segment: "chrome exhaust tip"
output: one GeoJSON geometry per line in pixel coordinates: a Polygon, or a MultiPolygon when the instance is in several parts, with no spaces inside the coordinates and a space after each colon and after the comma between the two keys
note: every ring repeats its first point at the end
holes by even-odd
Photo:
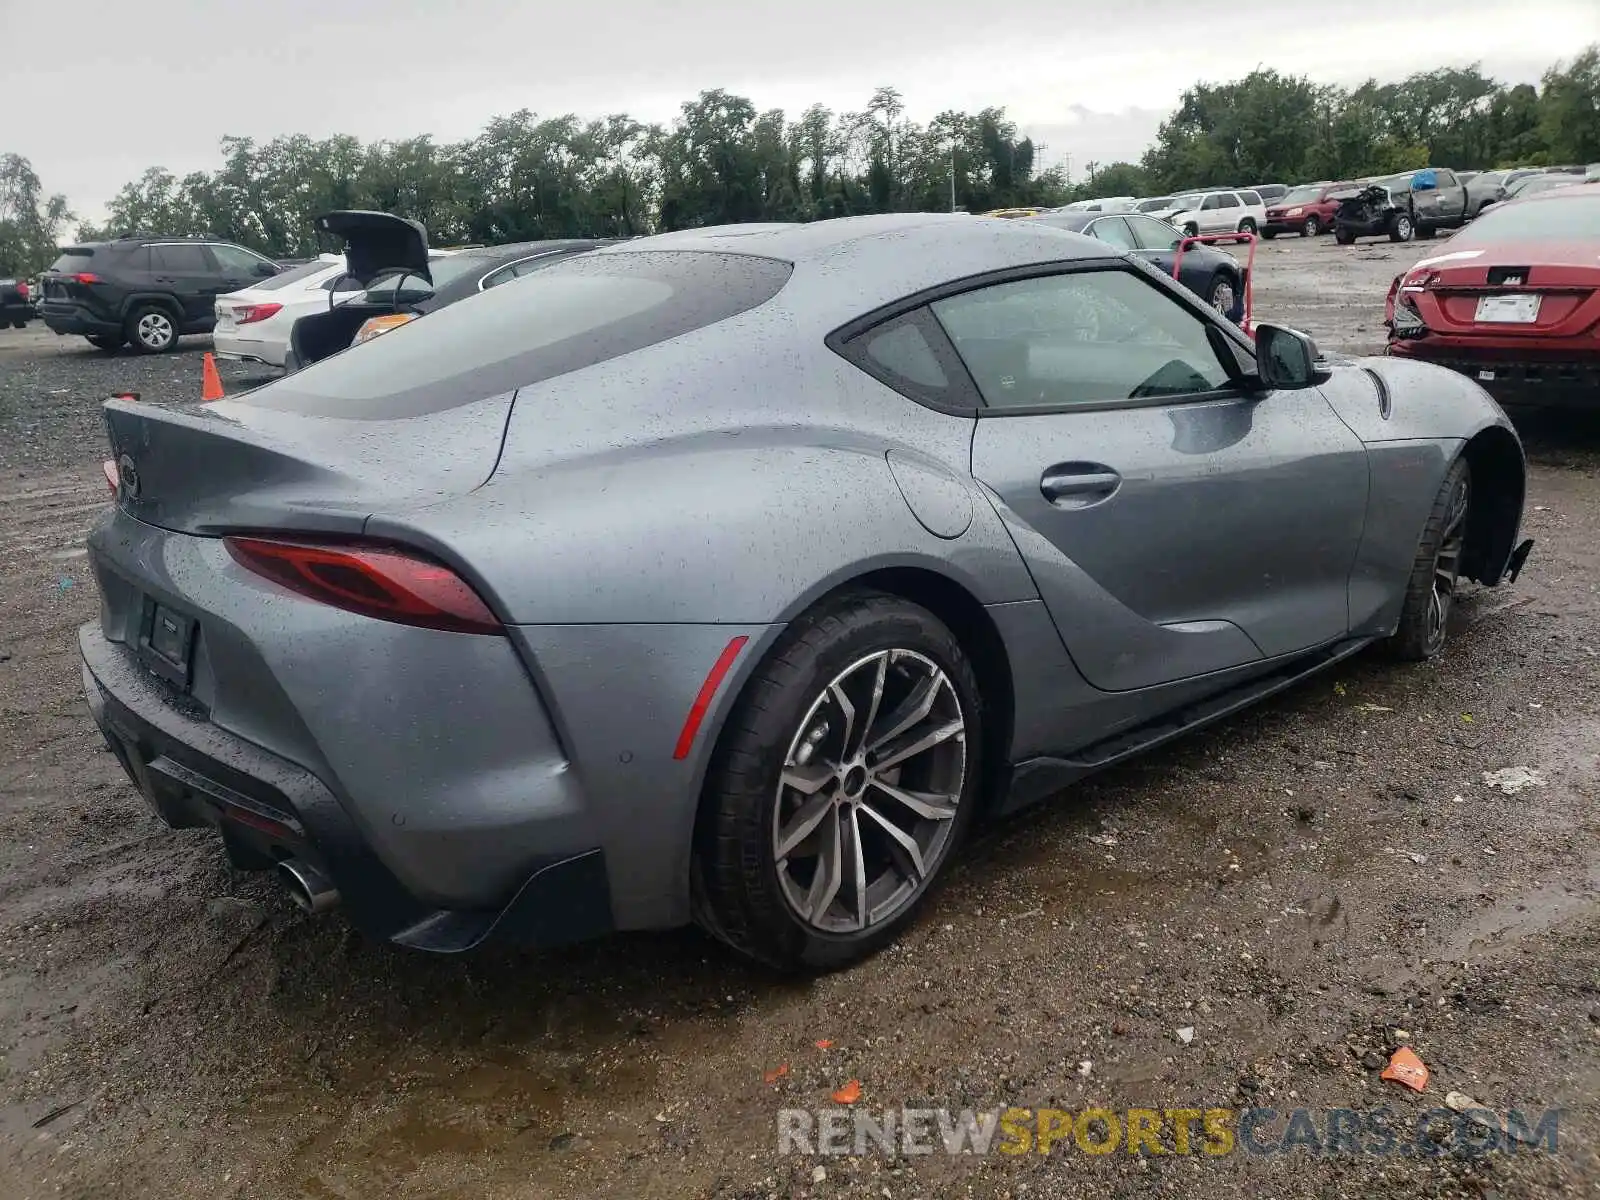
{"type": "Polygon", "coordinates": [[[332,883],[315,868],[300,860],[290,859],[280,863],[278,869],[288,889],[292,900],[305,912],[314,914],[326,912],[337,906],[340,901],[339,893],[332,883]]]}

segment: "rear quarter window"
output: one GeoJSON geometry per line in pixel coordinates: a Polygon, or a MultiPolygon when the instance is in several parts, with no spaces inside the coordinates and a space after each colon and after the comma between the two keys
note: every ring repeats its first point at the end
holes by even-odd
{"type": "Polygon", "coordinates": [[[792,275],[791,263],[753,256],[704,252],[639,251],[576,257],[534,273],[513,287],[500,287],[449,306],[240,397],[240,403],[303,414],[386,421],[439,412],[599,364],[729,318],[763,304],[777,294],[792,275]]]}

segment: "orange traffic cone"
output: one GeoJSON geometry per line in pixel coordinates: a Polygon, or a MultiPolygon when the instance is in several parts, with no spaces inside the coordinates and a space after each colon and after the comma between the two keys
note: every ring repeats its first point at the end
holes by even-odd
{"type": "Polygon", "coordinates": [[[224,398],[224,392],[213,354],[208,352],[203,355],[203,379],[201,400],[206,403],[224,398]]]}

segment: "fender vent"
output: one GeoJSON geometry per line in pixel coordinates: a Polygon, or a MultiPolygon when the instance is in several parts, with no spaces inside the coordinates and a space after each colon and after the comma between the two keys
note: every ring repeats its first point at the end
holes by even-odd
{"type": "Polygon", "coordinates": [[[1371,368],[1363,367],[1361,369],[1371,380],[1378,394],[1380,417],[1384,420],[1390,419],[1392,408],[1392,401],[1390,392],[1381,376],[1371,368]]]}

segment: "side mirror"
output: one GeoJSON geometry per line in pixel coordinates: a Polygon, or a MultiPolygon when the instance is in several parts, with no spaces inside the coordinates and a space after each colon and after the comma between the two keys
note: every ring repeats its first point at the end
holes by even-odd
{"type": "Polygon", "coordinates": [[[1305,334],[1292,329],[1262,323],[1255,328],[1257,371],[1263,386],[1273,390],[1292,390],[1312,387],[1326,379],[1326,373],[1316,366],[1321,356],[1313,340],[1305,334]]]}

